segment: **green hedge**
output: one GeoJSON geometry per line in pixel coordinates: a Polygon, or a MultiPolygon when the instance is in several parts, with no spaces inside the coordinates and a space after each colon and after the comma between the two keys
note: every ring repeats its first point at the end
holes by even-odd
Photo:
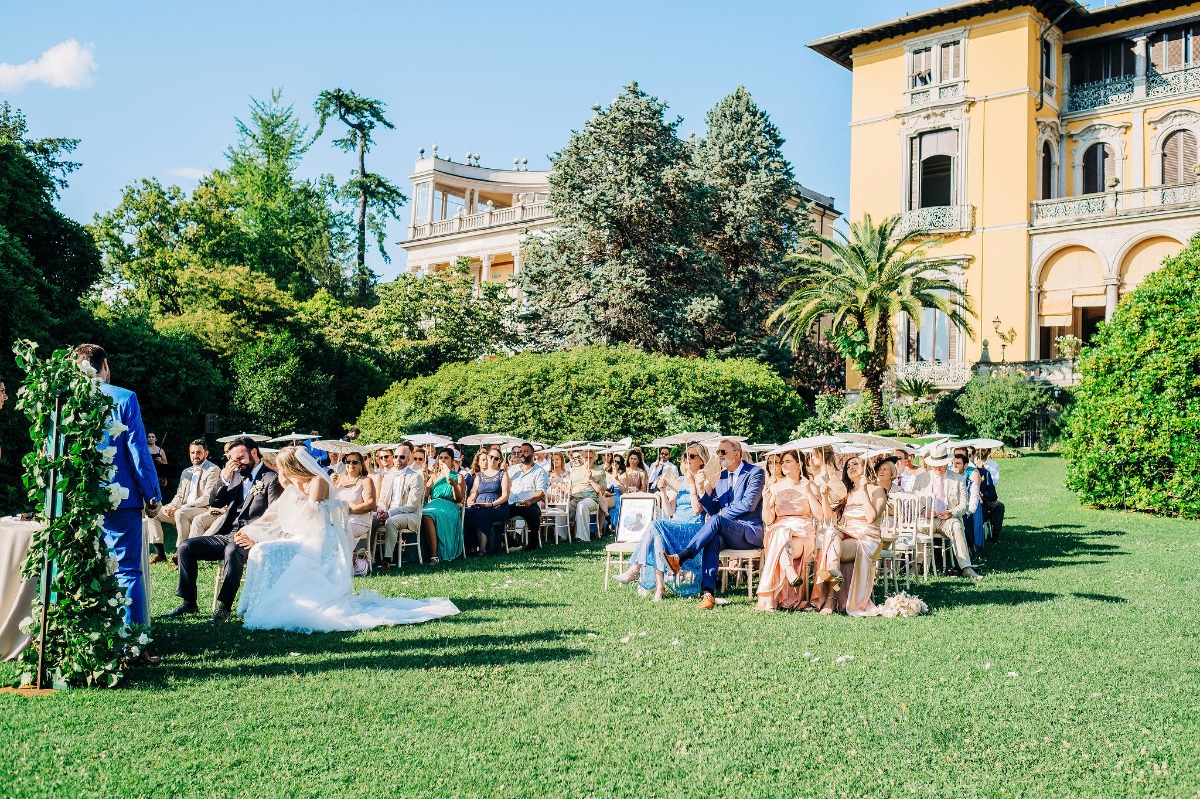
{"type": "Polygon", "coordinates": [[[719,429],[724,433],[747,436],[753,441],[782,442],[807,414],[798,395],[767,367],[750,360],[687,359],[646,353],[630,347],[594,347],[545,354],[529,353],[466,364],[448,364],[435,374],[395,383],[385,394],[369,401],[357,423],[365,441],[395,441],[407,433],[432,432],[459,437],[475,433],[504,433],[547,442],[575,439],[611,439],[630,434],[637,442],[690,429],[719,429]]]}
{"type": "Polygon", "coordinates": [[[1068,460],[1067,483],[1087,503],[1101,507],[1120,507],[1200,519],[1200,302],[1196,290],[1200,282],[1200,239],[1196,239],[1179,255],[1170,259],[1119,305],[1110,323],[1103,326],[1078,361],[1081,378],[1067,422],[1063,451],[1068,460]]]}

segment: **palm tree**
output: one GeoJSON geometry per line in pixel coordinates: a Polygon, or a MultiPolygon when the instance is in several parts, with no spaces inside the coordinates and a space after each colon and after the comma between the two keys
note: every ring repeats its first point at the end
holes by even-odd
{"type": "Polygon", "coordinates": [[[936,385],[931,381],[918,377],[904,377],[896,380],[895,385],[896,392],[915,401],[930,397],[937,393],[936,385]]]}
{"type": "Polygon", "coordinates": [[[826,316],[831,317],[831,338],[843,356],[854,363],[862,375],[863,401],[870,403],[874,428],[885,427],[881,406],[883,381],[895,334],[893,320],[906,313],[911,323],[919,325],[923,309],[935,309],[971,336],[972,330],[968,317],[975,317],[969,295],[949,278],[951,262],[929,257],[926,249],[940,244],[926,229],[900,230],[900,216],[887,217],[876,226],[869,214],[850,225],[849,236],[838,230],[836,238],[817,235],[804,236],[804,242],[814,246],[788,258],[799,270],[782,285],[793,292],[770,316],[767,323],[777,328],[795,352],[814,324],[826,316]],[[827,259],[817,255],[825,250],[832,254],[827,259]]]}

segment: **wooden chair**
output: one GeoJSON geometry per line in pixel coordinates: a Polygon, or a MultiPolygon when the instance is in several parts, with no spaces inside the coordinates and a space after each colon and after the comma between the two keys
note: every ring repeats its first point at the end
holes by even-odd
{"type": "Polygon", "coordinates": [[[752,599],[754,595],[755,578],[761,575],[761,569],[764,550],[760,549],[728,549],[720,551],[718,573],[721,577],[721,589],[724,593],[728,587],[728,579],[731,574],[735,576],[735,586],[740,584],[744,577],[746,580],[748,597],[752,599]]]}

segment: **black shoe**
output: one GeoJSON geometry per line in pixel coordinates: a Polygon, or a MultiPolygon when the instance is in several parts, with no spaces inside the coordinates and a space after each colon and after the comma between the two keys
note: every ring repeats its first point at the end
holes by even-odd
{"type": "Polygon", "coordinates": [[[527,552],[532,551],[539,549],[541,545],[537,543],[530,543],[525,545],[522,549],[527,552]]]}
{"type": "Polygon", "coordinates": [[[172,611],[164,615],[162,618],[176,618],[199,612],[198,606],[194,603],[189,603],[185,602],[172,611]]]}
{"type": "Polygon", "coordinates": [[[218,606],[217,610],[214,612],[210,618],[210,622],[216,623],[223,622],[229,619],[231,611],[223,606],[218,606]]]}

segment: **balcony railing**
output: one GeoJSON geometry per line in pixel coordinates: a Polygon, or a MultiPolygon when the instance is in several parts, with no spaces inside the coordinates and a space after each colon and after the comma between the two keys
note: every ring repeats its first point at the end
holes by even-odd
{"type": "Polygon", "coordinates": [[[914,378],[929,381],[939,388],[957,388],[966,383],[971,377],[971,365],[965,362],[955,361],[948,362],[926,361],[914,361],[889,367],[891,383],[901,379],[914,378]]]}
{"type": "Polygon", "coordinates": [[[949,101],[964,96],[965,81],[959,80],[935,85],[923,86],[908,90],[907,95],[907,104],[911,106],[920,105],[937,101],[949,101]]]}
{"type": "Polygon", "coordinates": [[[1108,79],[1085,84],[1072,86],[1067,94],[1066,112],[1078,112],[1142,99],[1200,92],[1200,66],[1191,66],[1166,72],[1150,70],[1144,75],[1132,75],[1108,79]]]}
{"type": "Polygon", "coordinates": [[[426,238],[487,229],[520,222],[546,219],[551,215],[547,202],[515,205],[509,208],[489,209],[482,212],[468,215],[460,215],[447,219],[410,226],[410,240],[426,238]]]}
{"type": "Polygon", "coordinates": [[[909,211],[903,213],[899,227],[902,234],[917,229],[924,229],[936,233],[970,233],[974,227],[975,208],[970,205],[957,205],[953,206],[937,206],[921,208],[909,211]]]}
{"type": "Polygon", "coordinates": [[[1067,112],[1081,111],[1134,100],[1135,90],[1135,76],[1126,76],[1071,86],[1068,96],[1067,112]]]}
{"type": "Polygon", "coordinates": [[[1200,92],[1200,67],[1192,67],[1163,73],[1152,71],[1147,75],[1147,96],[1154,97],[1195,92],[1200,92]]]}
{"type": "Polygon", "coordinates": [[[1049,200],[1034,202],[1031,206],[1031,225],[1036,228],[1105,218],[1176,211],[1182,208],[1196,206],[1200,201],[1200,183],[1183,183],[1049,200]]]}

